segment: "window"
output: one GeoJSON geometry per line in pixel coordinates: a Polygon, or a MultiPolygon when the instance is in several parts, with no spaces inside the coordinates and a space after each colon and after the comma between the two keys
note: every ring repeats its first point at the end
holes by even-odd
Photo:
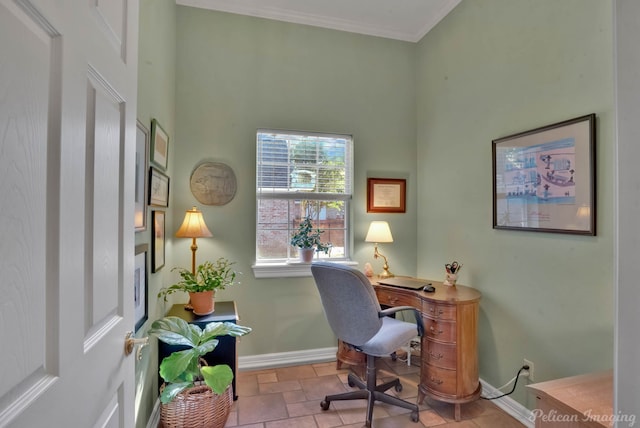
{"type": "Polygon", "coordinates": [[[314,227],[323,230],[322,241],[330,243],[331,247],[328,254],[317,252],[314,257],[318,259],[347,260],[349,255],[349,204],[352,192],[353,150],[352,136],[272,130],[257,130],[256,187],[257,209],[256,264],[282,263],[298,259],[298,249],[290,245],[291,236],[297,229],[302,217],[311,216],[314,227]]]}

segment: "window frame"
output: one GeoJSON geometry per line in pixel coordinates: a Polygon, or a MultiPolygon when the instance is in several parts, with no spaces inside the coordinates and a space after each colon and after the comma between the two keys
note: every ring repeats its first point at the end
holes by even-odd
{"type": "MultiPolygon", "coordinates": [[[[353,228],[351,217],[351,202],[353,194],[354,144],[353,135],[347,134],[296,131],[292,130],[268,129],[261,129],[256,130],[256,201],[255,258],[255,262],[252,266],[255,278],[296,277],[311,276],[310,265],[298,262],[296,258],[289,257],[285,258],[258,258],[258,236],[260,217],[260,204],[262,200],[275,200],[292,202],[297,201],[339,201],[344,203],[344,253],[342,257],[328,258],[320,257],[313,260],[329,261],[347,265],[356,266],[357,262],[351,261],[353,228]],[[317,137],[347,139],[349,146],[346,152],[344,171],[346,175],[345,180],[345,192],[336,194],[336,193],[307,192],[302,191],[289,193],[293,185],[289,180],[284,191],[261,192],[259,187],[261,179],[261,147],[259,138],[262,133],[271,134],[294,135],[317,137]]],[[[291,256],[291,251],[288,247],[286,255],[291,256]]],[[[314,167],[321,164],[315,162],[314,167]]],[[[290,215],[288,209],[286,215],[290,215]]]]}

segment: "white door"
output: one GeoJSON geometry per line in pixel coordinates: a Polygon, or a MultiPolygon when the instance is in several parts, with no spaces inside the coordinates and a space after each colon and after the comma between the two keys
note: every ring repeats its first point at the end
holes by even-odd
{"type": "Polygon", "coordinates": [[[133,221],[138,9],[138,0],[0,0],[0,427],[132,427],[134,423],[134,355],[123,355],[125,333],[133,328],[133,300],[134,226],[133,221]]]}

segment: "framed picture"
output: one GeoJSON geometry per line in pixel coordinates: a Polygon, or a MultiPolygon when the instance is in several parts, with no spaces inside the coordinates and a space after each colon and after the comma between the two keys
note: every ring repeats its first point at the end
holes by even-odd
{"type": "Polygon", "coordinates": [[[406,213],[406,179],[400,179],[368,178],[367,183],[367,212],[374,213],[406,213]]]}
{"type": "Polygon", "coordinates": [[[146,230],[147,196],[147,178],[149,147],[149,131],[138,119],[137,123],[136,134],[135,176],[135,231],[138,232],[146,230]]]}
{"type": "Polygon", "coordinates": [[[156,119],[152,119],[151,128],[151,162],[163,170],[166,170],[168,165],[168,155],[169,137],[156,119]]]}
{"type": "Polygon", "coordinates": [[[493,228],[530,231],[591,235],[596,235],[595,139],[596,131],[596,114],[587,115],[498,139],[492,142],[493,164],[493,228]]]}
{"type": "Polygon", "coordinates": [[[134,304],[135,326],[136,333],[145,322],[148,318],[148,287],[147,264],[147,256],[148,244],[142,244],[135,247],[134,289],[134,304]]]}
{"type": "Polygon", "coordinates": [[[152,166],[149,170],[149,205],[164,207],[168,207],[169,193],[169,177],[152,166]]]}
{"type": "Polygon", "coordinates": [[[152,255],[151,259],[152,267],[152,273],[158,272],[165,264],[165,211],[153,211],[152,243],[152,255]]]}

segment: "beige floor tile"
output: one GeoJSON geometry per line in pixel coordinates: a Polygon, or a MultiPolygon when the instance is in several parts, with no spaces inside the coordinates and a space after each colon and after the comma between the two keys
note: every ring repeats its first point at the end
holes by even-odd
{"type": "Polygon", "coordinates": [[[317,425],[313,416],[307,416],[303,417],[299,417],[270,422],[265,423],[265,428],[317,428],[317,425]]]}
{"type": "Polygon", "coordinates": [[[276,369],[277,378],[280,382],[292,380],[298,380],[308,378],[312,378],[317,376],[316,372],[312,365],[301,365],[299,366],[294,366],[283,368],[276,369]]]}
{"type": "MultiPolygon", "coordinates": [[[[238,373],[237,383],[239,399],[234,403],[226,428],[362,428],[366,414],[366,400],[333,401],[328,411],[321,410],[320,403],[326,395],[355,390],[347,385],[348,368],[336,370],[335,362],[238,373]]],[[[373,428],[519,428],[524,426],[488,400],[479,400],[461,405],[462,422],[454,422],[454,405],[433,400],[427,397],[420,405],[420,423],[411,422],[410,410],[377,402],[374,408],[373,428]]],[[[392,389],[388,392],[413,403],[417,400],[419,376],[419,367],[409,366],[401,361],[384,358],[378,364],[380,382],[389,380],[394,376],[399,376],[404,388],[399,394],[392,389]]]]}
{"type": "Polygon", "coordinates": [[[258,396],[241,397],[238,401],[238,423],[240,426],[259,422],[265,422],[287,418],[288,414],[286,410],[286,405],[281,394],[267,394],[258,396]]]}
{"type": "Polygon", "coordinates": [[[284,392],[295,391],[302,391],[302,386],[298,380],[291,380],[287,381],[283,381],[268,383],[259,383],[259,390],[260,394],[264,394],[284,392]]]}

